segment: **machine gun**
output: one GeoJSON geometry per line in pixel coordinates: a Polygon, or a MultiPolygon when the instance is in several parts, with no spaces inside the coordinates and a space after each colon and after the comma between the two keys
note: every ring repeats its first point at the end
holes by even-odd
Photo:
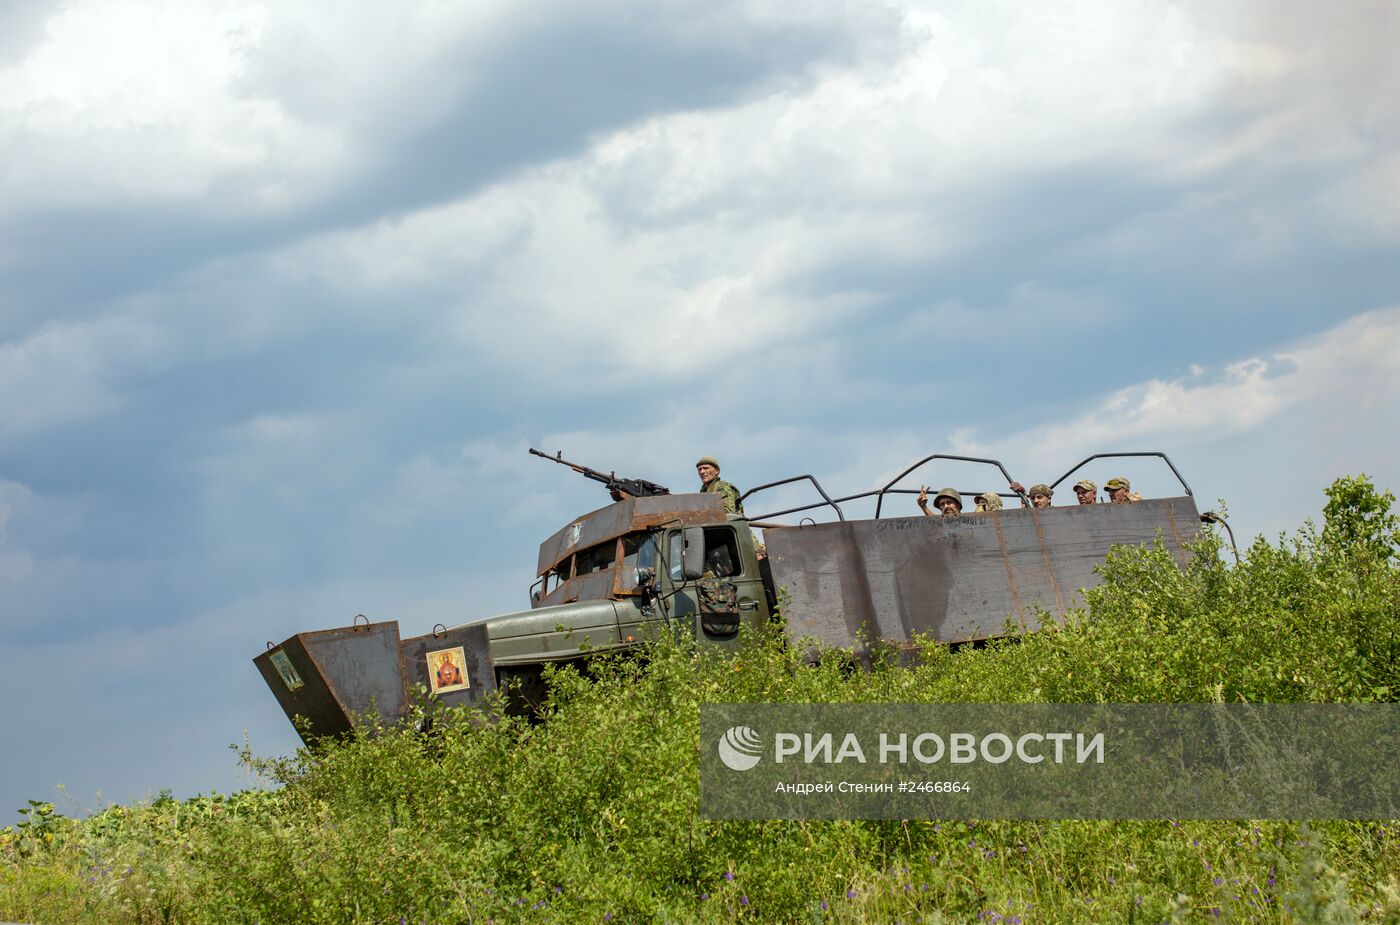
{"type": "Polygon", "coordinates": [[[531,454],[566,466],[585,477],[604,484],[611,492],[638,497],[670,494],[670,490],[660,484],[643,479],[619,478],[615,472],[604,473],[563,459],[561,450],[553,456],[530,447],[531,454]]]}

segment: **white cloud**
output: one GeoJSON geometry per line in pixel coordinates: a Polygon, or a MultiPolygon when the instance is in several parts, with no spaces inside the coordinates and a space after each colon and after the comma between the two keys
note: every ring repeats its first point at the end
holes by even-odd
{"type": "MultiPolygon", "coordinates": [[[[1010,434],[995,433],[984,426],[955,429],[951,443],[958,451],[1005,459],[1015,472],[1036,473],[1029,478],[1049,478],[1092,453],[1162,449],[1184,466],[1188,460],[1198,473],[1208,473],[1233,503],[1242,497],[1256,523],[1279,529],[1295,526],[1301,518],[1278,499],[1315,495],[1331,478],[1365,471],[1385,484],[1400,485],[1400,470],[1393,462],[1400,439],[1400,422],[1392,411],[1400,401],[1400,308],[1388,308],[1357,316],[1279,351],[1227,363],[1213,375],[1196,366],[1183,378],[1142,382],[1104,394],[1076,415],[1010,434]]],[[[1154,465],[1143,468],[1157,490],[1171,490],[1171,479],[1154,465]]]]}
{"type": "Polygon", "coordinates": [[[13,437],[83,421],[99,414],[113,412],[125,402],[126,379],[134,374],[167,366],[176,348],[168,334],[139,317],[126,317],[114,314],[87,323],[51,323],[23,341],[0,344],[0,394],[5,395],[5,409],[0,415],[0,436],[13,437]]]}
{"type": "Polygon", "coordinates": [[[31,554],[24,550],[16,548],[7,530],[7,525],[16,510],[29,502],[33,496],[29,488],[21,484],[0,479],[0,582],[18,582],[28,577],[33,571],[34,564],[31,554]]]}

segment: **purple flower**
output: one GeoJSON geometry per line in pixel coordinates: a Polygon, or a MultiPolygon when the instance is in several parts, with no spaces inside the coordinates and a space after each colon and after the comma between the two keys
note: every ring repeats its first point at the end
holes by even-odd
{"type": "Polygon", "coordinates": [[[854,899],[857,895],[855,889],[848,889],[846,894],[846,898],[850,899],[854,899]]]}
{"type": "Polygon", "coordinates": [[[750,903],[746,895],[741,895],[740,900],[740,904],[745,907],[750,903]]]}
{"type": "Polygon", "coordinates": [[[556,895],[561,895],[563,891],[561,886],[557,886],[553,888],[556,895]]]}
{"type": "Polygon", "coordinates": [[[612,913],[608,912],[604,914],[603,921],[605,922],[611,922],[612,918],[611,914],[612,913]]]}
{"type": "Polygon", "coordinates": [[[725,879],[732,882],[735,878],[735,875],[733,871],[727,871],[725,874],[725,879]]]}
{"type": "Polygon", "coordinates": [[[702,901],[706,901],[710,898],[710,894],[706,893],[702,893],[700,898],[702,901]]]}
{"type": "Polygon", "coordinates": [[[1213,885],[1218,886],[1223,885],[1223,878],[1217,876],[1212,879],[1213,885]]]}
{"type": "Polygon", "coordinates": [[[828,911],[828,903],[826,900],[822,900],[820,904],[821,911],[828,911]]]}

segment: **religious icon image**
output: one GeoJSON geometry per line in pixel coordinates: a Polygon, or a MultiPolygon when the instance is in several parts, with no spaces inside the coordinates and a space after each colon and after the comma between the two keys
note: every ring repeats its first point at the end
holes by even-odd
{"type": "Polygon", "coordinates": [[[467,689],[469,686],[464,647],[455,648],[427,653],[427,659],[432,693],[445,693],[467,689]]]}
{"type": "Polygon", "coordinates": [[[304,686],[304,682],[291,663],[284,650],[278,649],[271,654],[270,660],[289,691],[295,691],[304,686]]]}

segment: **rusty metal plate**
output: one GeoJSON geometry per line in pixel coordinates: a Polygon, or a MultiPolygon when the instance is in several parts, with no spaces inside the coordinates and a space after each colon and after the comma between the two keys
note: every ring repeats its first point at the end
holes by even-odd
{"type": "Polygon", "coordinates": [[[786,615],[789,634],[840,647],[856,647],[859,638],[904,642],[921,632],[948,643],[1001,636],[1008,620],[1032,629],[1038,625],[1036,604],[1058,617],[1084,602],[1080,590],[1100,583],[1095,571],[1112,545],[1152,543],[1159,535],[1183,566],[1189,554],[1184,547],[1199,530],[1199,516],[1193,499],[1184,496],[1122,505],[1103,504],[965,514],[955,518],[919,517],[856,521],[767,530],[765,538],[775,582],[793,596],[786,615]]]}
{"type": "Polygon", "coordinates": [[[613,595],[618,574],[622,569],[620,565],[615,566],[572,579],[564,583],[540,600],[536,607],[551,606],[581,600],[605,600],[613,595]]]}
{"type": "Polygon", "coordinates": [[[392,621],[297,634],[253,660],[290,720],[299,715],[309,720],[309,728],[299,731],[308,743],[322,736],[343,734],[352,730],[355,718],[371,711],[387,722],[395,722],[408,712],[397,622],[392,621]]]}
{"type": "Polygon", "coordinates": [[[725,522],[726,516],[721,496],[713,493],[691,493],[628,498],[580,517],[554,534],[540,546],[536,575],[542,576],[576,550],[589,548],[602,542],[631,532],[649,529],[671,521],[685,525],[725,522]]]}
{"type": "Polygon", "coordinates": [[[488,631],[485,625],[459,627],[403,640],[402,650],[406,681],[411,695],[425,688],[434,694],[440,702],[450,706],[479,705],[496,686],[496,677],[489,647],[488,631]]]}

